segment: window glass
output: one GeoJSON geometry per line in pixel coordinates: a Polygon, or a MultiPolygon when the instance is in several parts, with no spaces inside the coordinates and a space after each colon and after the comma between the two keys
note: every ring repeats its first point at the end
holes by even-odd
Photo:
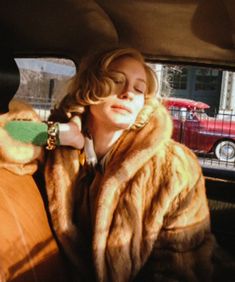
{"type": "Polygon", "coordinates": [[[201,90],[205,91],[207,90],[212,91],[217,89],[218,87],[218,83],[220,82],[219,78],[219,74],[220,74],[218,70],[203,68],[199,68],[197,69],[196,70],[196,75],[195,90],[201,90]]]}
{"type": "Polygon", "coordinates": [[[185,68],[176,67],[174,68],[168,68],[167,73],[167,74],[169,77],[169,82],[172,88],[175,89],[179,89],[186,90],[187,88],[187,80],[188,70],[185,68]]]}
{"type": "MultiPolygon", "coordinates": [[[[221,110],[234,110],[235,105],[234,94],[235,76],[232,72],[209,68],[205,68],[192,66],[169,65],[151,63],[150,65],[158,77],[159,84],[158,93],[164,96],[172,96],[200,101],[207,104],[211,107],[207,110],[207,114],[221,112],[221,110]]],[[[53,106],[55,102],[61,98],[65,93],[65,88],[69,79],[76,73],[76,67],[73,61],[67,59],[55,58],[17,58],[16,62],[19,68],[21,80],[20,85],[15,97],[33,105],[34,108],[39,111],[43,119],[48,117],[49,111],[53,106]]]]}
{"type": "Polygon", "coordinates": [[[15,60],[19,68],[20,72],[20,86],[15,96],[17,98],[21,100],[25,101],[33,106],[42,116],[42,118],[47,118],[50,109],[56,100],[62,93],[62,89],[64,89],[68,81],[75,73],[76,69],[75,65],[73,61],[67,59],[45,58],[17,58],[15,60]]]}
{"type": "MultiPolygon", "coordinates": [[[[180,101],[181,107],[176,104],[168,109],[173,118],[173,136],[176,140],[181,142],[196,152],[200,152],[215,159],[215,153],[207,150],[202,146],[206,141],[209,145],[209,148],[214,148],[215,142],[220,142],[221,138],[230,138],[234,143],[234,138],[231,134],[235,123],[235,75],[233,72],[224,70],[193,66],[187,66],[167,64],[157,64],[149,63],[149,65],[157,75],[159,84],[158,93],[163,96],[169,96],[176,101],[180,101]],[[189,99],[199,103],[191,110],[186,110],[189,99]],[[199,106],[204,104],[208,104],[204,111],[199,106]],[[205,138],[206,135],[210,140],[205,138]]],[[[39,114],[42,120],[46,120],[50,114],[50,110],[56,101],[60,100],[61,96],[65,94],[67,83],[76,72],[76,68],[74,62],[66,59],[46,58],[20,58],[22,59],[15,59],[20,71],[20,86],[15,97],[31,104],[39,114]]],[[[229,163],[235,165],[233,158],[230,158],[229,163]]]]}

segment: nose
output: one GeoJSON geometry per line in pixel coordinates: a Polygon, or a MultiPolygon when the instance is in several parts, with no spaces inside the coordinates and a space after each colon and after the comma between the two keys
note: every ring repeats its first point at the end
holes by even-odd
{"type": "Polygon", "coordinates": [[[127,99],[132,100],[134,96],[134,92],[129,85],[126,85],[122,90],[119,95],[119,98],[122,99],[127,99]]]}

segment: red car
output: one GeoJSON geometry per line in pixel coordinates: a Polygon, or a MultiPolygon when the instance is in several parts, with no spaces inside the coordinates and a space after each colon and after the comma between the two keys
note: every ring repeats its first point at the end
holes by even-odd
{"type": "Polygon", "coordinates": [[[213,153],[220,161],[235,162],[235,121],[232,120],[232,116],[228,119],[219,119],[210,117],[205,113],[205,109],[209,109],[209,105],[205,103],[187,99],[177,98],[168,98],[164,99],[164,103],[171,113],[173,119],[174,125],[173,138],[177,141],[183,143],[197,153],[213,153]]]}

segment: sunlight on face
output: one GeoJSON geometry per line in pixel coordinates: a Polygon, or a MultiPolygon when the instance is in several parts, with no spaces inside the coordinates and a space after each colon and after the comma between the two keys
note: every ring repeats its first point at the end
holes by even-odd
{"type": "Polygon", "coordinates": [[[113,92],[110,96],[105,99],[102,103],[95,105],[90,105],[90,112],[95,122],[102,123],[103,126],[111,128],[115,130],[122,129],[126,129],[130,127],[135,121],[137,116],[144,105],[146,88],[146,79],[147,81],[146,73],[144,67],[140,62],[133,58],[125,56],[117,59],[112,62],[109,67],[110,73],[115,85],[113,92]]]}

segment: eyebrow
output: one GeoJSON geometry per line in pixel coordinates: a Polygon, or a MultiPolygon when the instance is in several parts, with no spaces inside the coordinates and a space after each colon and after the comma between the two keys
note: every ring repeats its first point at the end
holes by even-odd
{"type": "Polygon", "coordinates": [[[136,79],[146,84],[146,81],[145,80],[141,78],[138,78],[136,79]]]}
{"type": "MultiPolygon", "coordinates": [[[[112,69],[109,69],[112,71],[118,73],[120,73],[126,76],[126,74],[124,72],[112,69]]],[[[137,78],[137,80],[144,83],[145,84],[147,84],[146,80],[141,78],[137,78]]]]}

